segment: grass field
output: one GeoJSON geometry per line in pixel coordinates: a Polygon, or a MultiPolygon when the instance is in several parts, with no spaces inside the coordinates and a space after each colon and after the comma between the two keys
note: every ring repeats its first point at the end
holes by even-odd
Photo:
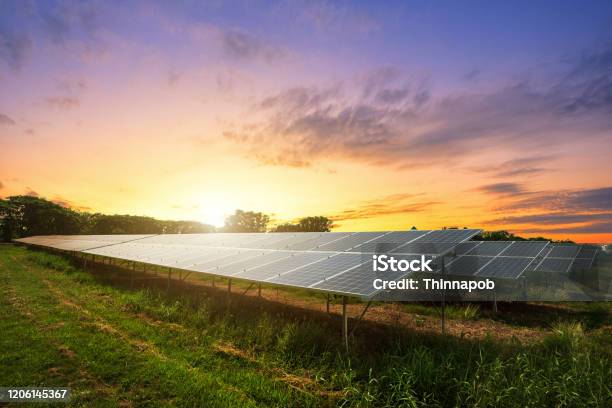
{"type": "Polygon", "coordinates": [[[163,278],[152,277],[145,287],[130,289],[125,272],[105,266],[85,272],[65,258],[12,245],[0,245],[0,386],[71,386],[73,406],[388,406],[568,406],[612,407],[612,308],[609,303],[542,305],[501,305],[497,316],[481,305],[453,306],[449,309],[449,335],[441,336],[435,329],[436,313],[433,307],[421,304],[376,306],[351,340],[351,353],[343,350],[338,314],[329,315],[308,305],[321,300],[300,292],[282,291],[282,297],[274,297],[275,289],[267,289],[264,297],[228,295],[224,288],[176,282],[168,295],[163,278]],[[385,314],[390,309],[397,313],[395,322],[385,314]]]}

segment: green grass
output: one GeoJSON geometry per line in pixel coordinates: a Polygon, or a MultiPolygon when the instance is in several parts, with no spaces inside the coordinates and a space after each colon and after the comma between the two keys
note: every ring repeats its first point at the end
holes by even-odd
{"type": "MultiPolygon", "coordinates": [[[[511,326],[542,326],[543,339],[525,345],[515,341],[474,340],[417,332],[365,322],[351,341],[351,354],[343,352],[338,317],[241,295],[228,296],[224,289],[185,288],[166,295],[163,279],[140,290],[129,290],[124,283],[99,277],[117,276],[117,271],[101,266],[95,274],[87,273],[63,257],[11,246],[0,246],[0,254],[0,380],[0,386],[70,386],[73,390],[72,406],[116,406],[122,404],[162,406],[352,406],[612,406],[610,383],[612,376],[610,314],[609,304],[568,304],[563,315],[546,310],[535,320],[520,316],[506,319],[511,326]]],[[[476,305],[450,305],[446,316],[457,321],[491,321],[491,316],[476,305]]],[[[428,305],[406,304],[401,307],[412,313],[428,316],[438,312],[428,305]]]]}

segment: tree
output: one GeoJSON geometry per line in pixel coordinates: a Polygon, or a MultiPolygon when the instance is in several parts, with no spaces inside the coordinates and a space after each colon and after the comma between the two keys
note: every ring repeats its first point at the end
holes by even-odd
{"type": "Polygon", "coordinates": [[[0,199],[0,238],[2,241],[9,242],[17,236],[18,227],[16,221],[16,209],[8,200],[4,200],[0,199]]]}
{"type": "Polygon", "coordinates": [[[163,231],[163,233],[170,234],[202,233],[207,233],[214,232],[215,228],[214,226],[195,221],[174,221],[171,220],[167,221],[160,221],[163,231]]]}
{"type": "Polygon", "coordinates": [[[19,237],[37,235],[76,234],[80,232],[82,225],[82,220],[80,214],[72,210],[42,198],[27,196],[12,196],[3,201],[0,217],[2,218],[3,238],[8,239],[19,237]]]}
{"type": "Polygon", "coordinates": [[[124,215],[114,214],[116,215],[108,215],[97,213],[89,217],[89,223],[87,227],[87,233],[94,234],[161,234],[163,230],[161,222],[151,217],[124,215]]]}
{"type": "Polygon", "coordinates": [[[300,219],[297,224],[287,223],[281,224],[277,226],[272,230],[275,232],[329,232],[333,226],[333,221],[323,216],[308,216],[300,219]]]}
{"type": "Polygon", "coordinates": [[[225,221],[224,231],[229,232],[265,232],[269,221],[269,216],[260,212],[236,210],[234,214],[227,217],[225,221]]]}
{"type": "Polygon", "coordinates": [[[286,223],[278,225],[271,231],[276,232],[301,232],[300,226],[296,224],[289,223],[286,223]]]}
{"type": "Polygon", "coordinates": [[[305,232],[329,232],[333,226],[333,222],[329,218],[322,216],[311,216],[309,217],[305,217],[299,220],[298,224],[300,231],[305,232]]]}

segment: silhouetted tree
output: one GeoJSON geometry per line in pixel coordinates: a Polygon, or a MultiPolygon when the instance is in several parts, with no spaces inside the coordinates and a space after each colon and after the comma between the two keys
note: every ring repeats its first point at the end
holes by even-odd
{"type": "Polygon", "coordinates": [[[333,221],[326,217],[322,216],[308,216],[300,219],[297,224],[287,223],[276,226],[272,231],[279,232],[329,232],[333,226],[333,221]]]}
{"type": "Polygon", "coordinates": [[[299,220],[298,225],[301,231],[306,232],[329,232],[333,226],[333,222],[329,218],[322,216],[311,216],[309,217],[305,217],[299,220]]]}
{"type": "Polygon", "coordinates": [[[274,232],[301,232],[300,226],[297,224],[288,223],[284,223],[284,224],[277,225],[276,227],[271,230],[274,232]]]}
{"type": "Polygon", "coordinates": [[[4,200],[1,207],[2,229],[2,235],[4,239],[10,239],[18,237],[37,235],[76,234],[81,231],[82,225],[82,220],[80,214],[72,210],[42,198],[30,196],[12,196],[4,200]]]}
{"type": "Polygon", "coordinates": [[[260,212],[236,210],[234,214],[227,217],[225,221],[224,231],[229,232],[265,232],[269,221],[269,216],[260,212]]]}
{"type": "Polygon", "coordinates": [[[41,235],[100,234],[151,234],[174,233],[201,233],[215,231],[213,226],[193,221],[158,220],[151,217],[124,215],[107,215],[97,213],[93,214],[85,212],[80,213],[42,198],[27,196],[14,196],[0,201],[0,240],[7,241],[24,236],[41,235]]]}

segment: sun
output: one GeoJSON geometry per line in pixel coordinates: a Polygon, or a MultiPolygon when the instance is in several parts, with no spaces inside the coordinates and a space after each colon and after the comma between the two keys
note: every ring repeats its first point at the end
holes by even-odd
{"type": "Polygon", "coordinates": [[[217,228],[223,227],[225,223],[225,219],[230,213],[226,210],[215,208],[207,208],[203,210],[203,214],[201,218],[203,223],[211,225],[217,228]]]}

